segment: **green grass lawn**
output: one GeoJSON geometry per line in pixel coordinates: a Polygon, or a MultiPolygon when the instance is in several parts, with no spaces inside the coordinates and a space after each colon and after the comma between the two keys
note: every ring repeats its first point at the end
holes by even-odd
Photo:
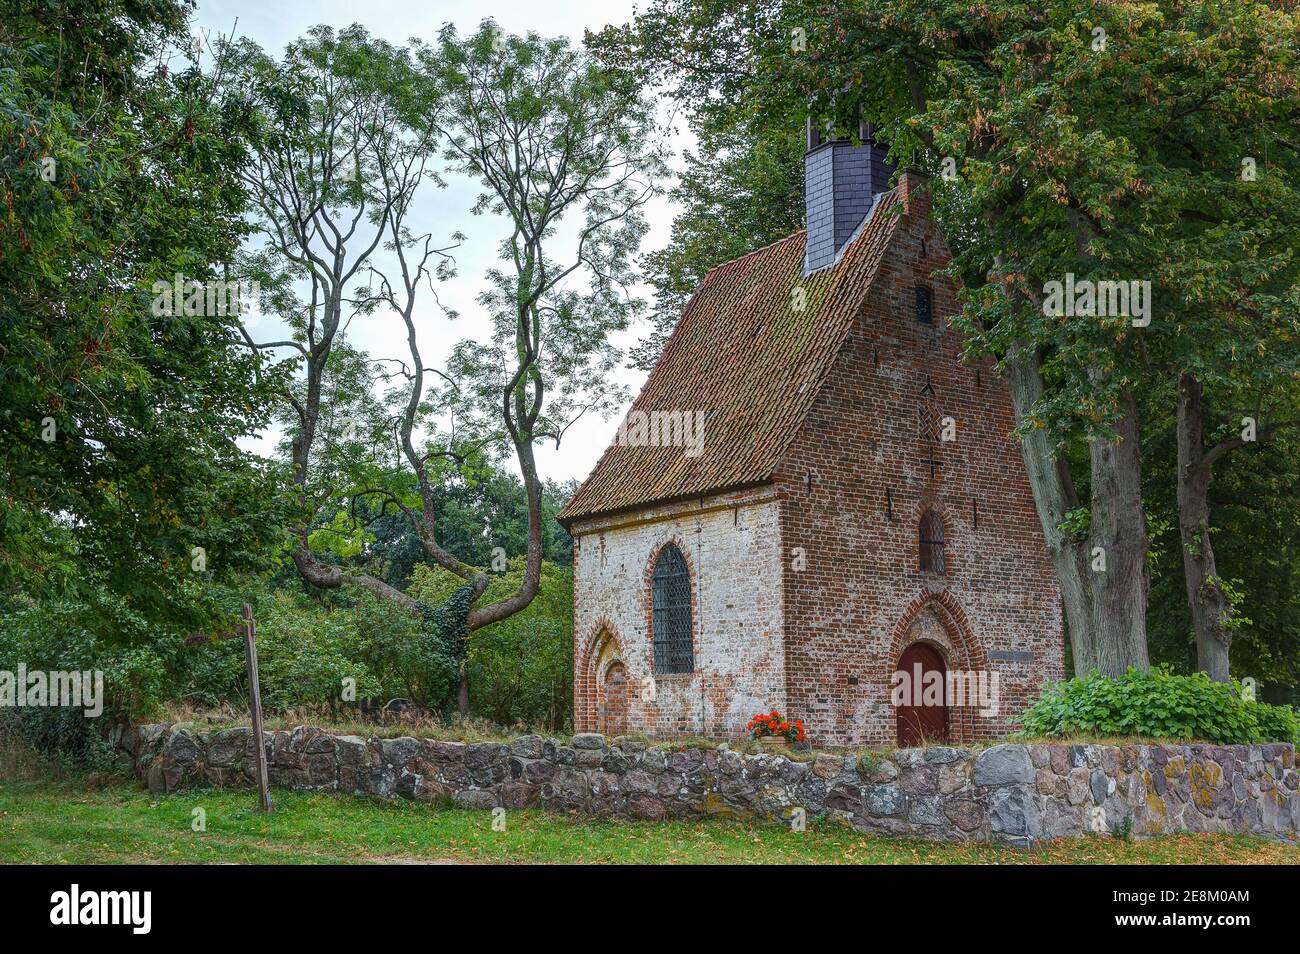
{"type": "Polygon", "coordinates": [[[604,822],[534,812],[508,813],[506,831],[492,831],[490,812],[439,809],[408,803],[383,803],[352,797],[274,791],[276,810],[268,817],[249,811],[255,800],[249,792],[202,791],[159,797],[127,785],[91,789],[75,783],[32,782],[0,785],[0,861],[13,863],[216,862],[311,863],[428,861],[586,863],[1002,863],[1025,864],[1084,863],[1185,863],[1300,864],[1300,847],[1240,836],[1180,836],[1135,843],[1100,837],[1057,842],[1028,851],[985,845],[958,846],[866,837],[834,826],[813,826],[801,834],[776,826],[750,825],[720,820],[692,823],[604,822]],[[206,812],[207,832],[196,832],[190,827],[196,807],[206,812]]]}

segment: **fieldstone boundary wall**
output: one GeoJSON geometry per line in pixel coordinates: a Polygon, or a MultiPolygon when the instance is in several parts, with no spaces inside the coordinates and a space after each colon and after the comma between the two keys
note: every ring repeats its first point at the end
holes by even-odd
{"type": "MultiPolygon", "coordinates": [[[[1225,832],[1296,837],[1300,829],[1300,783],[1293,745],[1000,745],[978,750],[944,746],[900,750],[876,756],[817,754],[810,762],[765,754],[744,755],[726,748],[670,751],[637,741],[584,732],[568,743],[527,735],[508,742],[461,743],[409,737],[364,739],[302,726],[264,734],[270,775],[274,786],[305,791],[334,791],[482,809],[542,809],[602,817],[681,819],[721,816],[789,823],[802,808],[808,821],[825,817],[864,832],[951,841],[994,841],[1027,846],[1039,840],[1106,832],[1137,837],[1183,832],[1225,832]]],[[[251,729],[233,728],[208,733],[181,726],[155,724],[115,729],[114,740],[129,756],[137,777],[155,793],[202,787],[250,786],[255,775],[251,729]]]]}

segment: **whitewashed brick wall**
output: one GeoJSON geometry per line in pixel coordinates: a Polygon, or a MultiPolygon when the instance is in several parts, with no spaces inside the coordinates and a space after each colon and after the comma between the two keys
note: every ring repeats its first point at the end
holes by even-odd
{"type": "Polygon", "coordinates": [[[716,497],[689,504],[655,508],[636,514],[635,522],[615,517],[575,524],[575,635],[576,729],[595,729],[600,673],[590,674],[597,654],[602,673],[617,652],[627,667],[632,683],[629,723],[633,730],[660,735],[690,734],[739,735],[752,714],[785,705],[785,682],[779,524],[776,500],[761,492],[716,497]],[[692,619],[695,648],[695,673],[654,676],[650,604],[651,559],[669,540],[678,543],[690,566],[693,597],[692,619]],[[619,648],[602,647],[600,633],[612,630],[619,648]],[[654,677],[653,699],[646,688],[654,677]]]}

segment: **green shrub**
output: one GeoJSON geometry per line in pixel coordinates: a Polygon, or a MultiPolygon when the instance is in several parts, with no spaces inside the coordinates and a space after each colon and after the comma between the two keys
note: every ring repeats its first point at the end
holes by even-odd
{"type": "MultiPolygon", "coordinates": [[[[328,705],[332,712],[340,703],[345,679],[355,680],[357,699],[377,694],[381,687],[369,668],[355,657],[356,627],[348,612],[310,605],[308,601],[285,592],[276,592],[258,601],[256,608],[258,662],[263,704],[272,710],[314,705],[328,705]]],[[[243,656],[243,640],[228,640],[239,659],[240,685],[246,685],[243,656]]]]}
{"type": "Polygon", "coordinates": [[[56,764],[66,769],[111,773],[120,769],[117,753],[107,737],[103,720],[86,718],[81,710],[55,707],[0,709],[0,733],[13,733],[47,764],[56,764]]]}
{"type": "Polygon", "coordinates": [[[1300,745],[1300,714],[1288,706],[1260,704],[1255,704],[1255,712],[1260,735],[1262,741],[1290,741],[1300,745]]]}
{"type": "Polygon", "coordinates": [[[1050,686],[1022,716],[1022,737],[1053,737],[1077,735],[1108,736],[1137,735],[1158,738],[1195,739],[1224,744],[1250,744],[1266,742],[1300,742],[1300,717],[1290,708],[1242,700],[1239,685],[1212,682],[1206,674],[1176,675],[1163,666],[1144,673],[1131,669],[1123,677],[1111,678],[1094,671],[1086,677],[1078,677],[1050,686]]]}
{"type": "MultiPolygon", "coordinates": [[[[345,680],[355,680],[356,699],[403,697],[442,713],[452,708],[462,663],[468,667],[473,712],[500,722],[562,730],[568,721],[572,690],[572,570],[544,563],[539,594],[524,611],[465,637],[463,628],[473,588],[446,570],[416,566],[409,592],[424,609],[422,616],[357,586],[317,595],[256,581],[221,590],[217,600],[228,616],[210,632],[194,633],[152,624],[132,612],[120,598],[97,590],[39,603],[25,599],[0,604],[0,669],[103,670],[106,718],[145,721],[160,717],[171,702],[207,708],[246,705],[247,685],[244,641],[236,633],[241,605],[247,600],[255,609],[262,701],[268,712],[328,706],[333,714],[349,706],[341,696],[345,680]]],[[[523,560],[517,560],[493,579],[481,602],[486,604],[516,592],[523,578],[523,560]]]]}
{"type": "Polygon", "coordinates": [[[30,670],[103,671],[105,719],[120,717],[147,717],[159,711],[173,690],[175,669],[182,645],[181,637],[172,632],[166,640],[155,637],[150,626],[126,607],[120,597],[93,591],[84,602],[63,600],[17,606],[9,613],[0,615],[0,670],[15,672],[20,664],[30,670]]]}
{"type": "MultiPolygon", "coordinates": [[[[571,720],[573,633],[572,623],[573,569],[543,561],[538,594],[523,611],[471,633],[466,643],[471,711],[475,714],[505,726],[521,724],[551,731],[562,731],[571,720]]],[[[408,593],[428,605],[445,605],[464,583],[446,569],[418,566],[414,569],[408,593]]],[[[511,559],[505,571],[496,575],[477,605],[484,606],[515,593],[523,581],[524,558],[511,559]]]]}

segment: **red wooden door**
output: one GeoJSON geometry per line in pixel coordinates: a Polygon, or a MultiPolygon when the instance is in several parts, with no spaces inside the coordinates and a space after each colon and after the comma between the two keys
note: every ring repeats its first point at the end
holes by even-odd
{"type": "Polygon", "coordinates": [[[948,717],[945,682],[946,668],[942,657],[936,649],[924,643],[915,643],[903,651],[897,669],[907,675],[904,685],[910,688],[912,697],[903,699],[905,704],[897,707],[897,744],[901,747],[918,746],[924,741],[948,741],[948,717]],[[930,700],[925,695],[926,689],[938,678],[938,690],[930,689],[930,700]]]}
{"type": "Polygon", "coordinates": [[[622,662],[614,662],[606,669],[600,719],[600,731],[609,736],[627,735],[628,713],[628,683],[626,669],[622,662]]]}

